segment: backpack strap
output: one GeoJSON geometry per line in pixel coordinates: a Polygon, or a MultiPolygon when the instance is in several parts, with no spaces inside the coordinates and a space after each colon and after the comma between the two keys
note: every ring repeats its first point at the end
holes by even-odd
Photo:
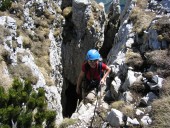
{"type": "MultiPolygon", "coordinates": [[[[98,67],[98,72],[100,75],[100,81],[102,77],[103,77],[102,68],[102,62],[100,61],[99,60],[98,65],[97,69],[98,67]]],[[[90,67],[91,66],[87,63],[85,63],[85,78],[86,80],[86,75],[90,67]]]]}
{"type": "Polygon", "coordinates": [[[85,81],[87,79],[86,75],[90,67],[89,66],[87,62],[85,64],[85,81]]]}
{"type": "Polygon", "coordinates": [[[100,75],[100,81],[101,79],[103,74],[102,73],[102,62],[100,60],[98,63],[98,71],[100,75]]]}

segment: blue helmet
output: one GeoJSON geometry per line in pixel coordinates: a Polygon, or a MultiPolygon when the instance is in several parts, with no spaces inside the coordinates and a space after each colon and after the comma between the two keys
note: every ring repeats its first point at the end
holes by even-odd
{"type": "Polygon", "coordinates": [[[88,51],[86,56],[86,60],[99,60],[100,59],[100,55],[98,51],[96,49],[92,49],[88,51]]]}

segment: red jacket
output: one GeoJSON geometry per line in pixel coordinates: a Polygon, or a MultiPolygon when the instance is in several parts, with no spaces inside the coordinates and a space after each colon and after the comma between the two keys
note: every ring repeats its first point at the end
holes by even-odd
{"type": "MultiPolygon", "coordinates": [[[[90,80],[88,81],[93,80],[99,80],[100,82],[100,74],[98,66],[99,66],[98,63],[100,62],[96,63],[96,67],[95,68],[91,68],[89,64],[87,63],[89,62],[86,62],[82,64],[82,70],[86,75],[87,80],[90,80]],[[87,68],[87,72],[86,70],[87,68]]],[[[103,73],[106,69],[106,63],[105,65],[102,61],[102,67],[101,65],[102,69],[102,71],[103,73]]]]}

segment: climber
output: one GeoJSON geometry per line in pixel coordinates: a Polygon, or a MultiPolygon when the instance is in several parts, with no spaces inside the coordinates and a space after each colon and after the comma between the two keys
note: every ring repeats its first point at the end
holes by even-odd
{"type": "Polygon", "coordinates": [[[79,96],[82,92],[82,96],[83,100],[85,100],[92,103],[95,99],[98,92],[99,91],[101,91],[101,86],[105,84],[106,78],[110,72],[111,70],[111,68],[109,67],[104,63],[98,60],[100,60],[101,59],[98,51],[94,49],[92,49],[88,51],[86,56],[86,60],[87,61],[83,62],[81,71],[78,78],[77,83],[76,91],[79,96]]]}

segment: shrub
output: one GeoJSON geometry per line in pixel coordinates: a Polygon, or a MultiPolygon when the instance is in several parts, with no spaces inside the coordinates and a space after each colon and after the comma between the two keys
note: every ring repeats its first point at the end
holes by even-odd
{"type": "Polygon", "coordinates": [[[152,107],[153,105],[151,112],[151,117],[153,120],[153,122],[151,126],[149,127],[152,128],[162,128],[169,127],[170,125],[170,117],[169,119],[170,113],[170,96],[166,97],[161,98],[163,99],[156,100],[152,103],[152,107]],[[163,105],[163,109],[162,107],[163,105]]]}
{"type": "Polygon", "coordinates": [[[13,105],[12,104],[15,106],[19,105],[19,97],[16,91],[17,90],[15,90],[11,88],[10,90],[9,88],[9,105],[13,105]]]}
{"type": "Polygon", "coordinates": [[[45,39],[44,35],[40,35],[39,33],[38,37],[41,42],[44,42],[45,40],[45,39]]]}
{"type": "Polygon", "coordinates": [[[56,16],[51,14],[47,20],[48,25],[49,24],[52,24],[54,21],[56,17],[56,16]]]}
{"type": "Polygon", "coordinates": [[[38,96],[40,97],[45,95],[45,90],[43,88],[39,88],[38,91],[38,96]]]}
{"type": "Polygon", "coordinates": [[[31,48],[31,51],[35,54],[33,55],[37,55],[35,56],[39,58],[41,57],[50,55],[49,54],[49,48],[50,44],[49,40],[45,40],[44,42],[38,42],[33,44],[31,48]]]}
{"type": "Polygon", "coordinates": [[[25,81],[24,85],[25,83],[24,87],[24,91],[26,91],[28,95],[30,94],[32,90],[31,81],[29,80],[25,80],[25,81]]]}
{"type": "Polygon", "coordinates": [[[55,38],[57,37],[62,33],[59,31],[62,31],[58,28],[54,30],[56,31],[53,32],[53,34],[55,38]]]}
{"type": "Polygon", "coordinates": [[[90,15],[90,17],[88,21],[87,22],[87,28],[90,29],[94,24],[95,20],[93,16],[94,15],[90,15]]]}
{"type": "Polygon", "coordinates": [[[49,110],[45,112],[46,119],[48,123],[53,122],[55,119],[57,114],[56,111],[49,110]]]}
{"type": "Polygon", "coordinates": [[[61,8],[58,6],[58,4],[53,3],[54,8],[57,13],[61,14],[62,12],[61,8]]]}
{"type": "Polygon", "coordinates": [[[165,96],[169,96],[170,94],[170,77],[166,77],[166,80],[164,80],[163,85],[161,92],[161,95],[165,96]]]}
{"type": "Polygon", "coordinates": [[[13,77],[18,78],[27,79],[31,81],[32,84],[33,82],[33,84],[37,82],[37,77],[33,75],[33,74],[31,70],[27,65],[23,64],[19,64],[15,66],[11,65],[9,67],[9,71],[11,75],[12,73],[13,77]]]}
{"type": "MultiPolygon", "coordinates": [[[[46,121],[47,123],[45,124],[49,125],[54,122],[57,114],[56,111],[48,110],[47,112],[46,110],[45,117],[46,117],[46,121]]],[[[46,127],[51,127],[49,126],[48,126],[46,127]]]]}
{"type": "Polygon", "coordinates": [[[56,112],[57,111],[47,110],[47,103],[45,97],[45,92],[43,88],[39,88],[37,94],[34,90],[33,92],[32,89],[31,82],[27,79],[23,82],[22,82],[18,79],[14,79],[12,86],[13,87],[8,90],[8,93],[5,92],[4,88],[0,86],[0,128],[7,128],[12,126],[11,120],[13,120],[15,124],[16,121],[17,123],[17,127],[20,128],[42,128],[42,122],[45,121],[46,121],[46,123],[47,127],[51,128],[55,126],[55,122],[56,112]],[[33,110],[36,108],[37,111],[34,111],[34,117],[33,114],[33,110]],[[33,123],[33,119],[35,120],[34,125],[33,123]]]}
{"type": "Polygon", "coordinates": [[[10,57],[10,55],[9,51],[8,51],[4,49],[3,50],[1,54],[4,61],[8,64],[12,63],[11,62],[10,57]]]}
{"type": "Polygon", "coordinates": [[[127,116],[129,117],[134,118],[134,113],[135,115],[134,109],[132,105],[126,105],[121,109],[121,113],[122,112],[127,116]]]}
{"type": "Polygon", "coordinates": [[[45,20],[40,20],[39,25],[40,23],[40,27],[41,26],[44,28],[48,28],[49,26],[48,27],[48,22],[45,20]]]}
{"type": "Polygon", "coordinates": [[[36,124],[42,124],[42,123],[45,119],[45,113],[43,112],[37,112],[34,117],[36,124]]]}
{"type": "Polygon", "coordinates": [[[26,103],[28,101],[29,97],[27,93],[28,92],[22,91],[21,90],[20,97],[20,103],[23,104],[21,103],[26,103]]]}
{"type": "Polygon", "coordinates": [[[147,1],[145,0],[137,0],[137,1],[136,5],[141,8],[144,9],[148,8],[147,7],[147,1]]]}
{"type": "Polygon", "coordinates": [[[30,38],[26,36],[24,36],[23,41],[23,47],[26,48],[31,48],[31,42],[32,42],[30,38]]]}
{"type": "Polygon", "coordinates": [[[18,118],[17,123],[18,123],[18,127],[22,128],[22,127],[26,128],[30,128],[31,127],[32,119],[32,113],[21,113],[18,118]]]}
{"type": "Polygon", "coordinates": [[[50,79],[49,75],[50,77],[49,73],[50,74],[52,69],[51,69],[50,65],[50,61],[48,56],[44,56],[39,58],[38,58],[36,62],[36,63],[40,68],[41,71],[44,76],[46,81],[47,81],[50,79]]]}
{"type": "Polygon", "coordinates": [[[20,4],[19,2],[17,3],[13,2],[9,10],[10,13],[14,14],[19,18],[23,17],[22,16],[22,13],[24,9],[24,8],[21,2],[20,4]]]}
{"type": "Polygon", "coordinates": [[[17,117],[20,113],[21,108],[17,106],[16,107],[12,106],[8,106],[6,109],[6,111],[8,115],[9,120],[10,119],[13,119],[14,123],[16,121],[17,117]]]}
{"type": "Polygon", "coordinates": [[[169,17],[163,16],[165,17],[160,18],[162,19],[157,20],[155,24],[154,24],[152,28],[157,30],[158,34],[159,34],[157,38],[158,38],[159,41],[163,41],[163,40],[167,42],[170,42],[170,36],[169,38],[170,33],[169,29],[170,31],[170,24],[169,17]]]}
{"type": "MultiPolygon", "coordinates": [[[[48,28],[45,28],[41,26],[38,27],[38,29],[35,30],[35,33],[37,33],[40,41],[46,43],[48,41],[44,39],[48,39],[48,36],[49,36],[49,29],[48,28]],[[43,39],[41,39],[43,37],[43,39]],[[41,36],[43,36],[41,37],[41,36]]],[[[50,42],[49,40],[48,42],[50,42]]]]}
{"type": "Polygon", "coordinates": [[[9,96],[5,93],[1,93],[0,91],[0,108],[5,108],[7,105],[9,100],[9,96]]]}
{"type": "Polygon", "coordinates": [[[1,116],[0,120],[1,118],[1,123],[4,124],[6,124],[8,119],[8,116],[7,118],[5,108],[1,108],[0,111],[0,118],[1,116]]]}
{"type": "Polygon", "coordinates": [[[140,68],[143,64],[143,60],[140,54],[138,53],[136,53],[132,51],[128,51],[126,55],[126,62],[125,63],[129,66],[133,67],[134,68],[140,68]]]}
{"type": "Polygon", "coordinates": [[[26,113],[26,115],[24,119],[23,117],[23,121],[25,128],[30,128],[32,121],[32,113],[26,113]]]}
{"type": "Polygon", "coordinates": [[[4,93],[5,93],[5,91],[3,87],[1,85],[0,88],[0,95],[4,93]]]}
{"type": "Polygon", "coordinates": [[[169,60],[169,56],[167,56],[167,51],[165,50],[153,50],[155,51],[147,52],[145,53],[146,61],[147,59],[147,64],[156,66],[158,74],[161,76],[164,76],[164,77],[168,76],[170,74],[166,74],[166,72],[164,72],[169,70],[166,70],[170,67],[169,64],[170,66],[170,61],[166,61],[169,60]],[[157,69],[161,69],[160,71],[157,69]],[[163,71],[164,69],[165,71],[163,71]],[[167,75],[165,76],[163,75],[167,75]]]}
{"type": "Polygon", "coordinates": [[[36,99],[32,97],[31,96],[28,100],[27,104],[27,108],[30,110],[33,110],[36,106],[36,99]]]}
{"type": "Polygon", "coordinates": [[[37,124],[31,127],[32,128],[43,128],[42,125],[37,125],[37,124]]]}
{"type": "Polygon", "coordinates": [[[140,33],[148,28],[151,22],[155,17],[155,14],[152,12],[146,12],[142,9],[139,7],[135,7],[132,11],[129,17],[130,21],[132,21],[134,25],[133,30],[135,32],[140,33]]]}
{"type": "Polygon", "coordinates": [[[160,40],[160,42],[164,40],[164,39],[163,35],[158,35],[157,38],[159,42],[160,40]]]}
{"type": "Polygon", "coordinates": [[[63,16],[66,17],[70,16],[72,12],[72,7],[67,7],[63,9],[63,16]]]}
{"type": "Polygon", "coordinates": [[[16,32],[16,36],[19,36],[23,25],[23,21],[24,21],[22,17],[21,16],[21,20],[17,18],[16,21],[17,28],[16,32]]]}
{"type": "Polygon", "coordinates": [[[119,110],[125,105],[124,101],[115,101],[117,102],[113,102],[111,105],[111,109],[112,108],[119,110]]]}
{"type": "Polygon", "coordinates": [[[12,128],[8,125],[5,125],[3,124],[2,123],[1,128],[12,128]]]}
{"type": "Polygon", "coordinates": [[[23,87],[23,86],[22,82],[18,79],[14,79],[12,86],[14,90],[15,89],[17,91],[21,91],[23,87]]]}
{"type": "Polygon", "coordinates": [[[45,97],[42,96],[42,97],[37,98],[37,105],[38,109],[42,110],[43,109],[46,107],[45,97]]]}
{"type": "Polygon", "coordinates": [[[12,3],[12,0],[3,0],[1,1],[0,10],[3,11],[7,10],[11,7],[12,3]]]}
{"type": "Polygon", "coordinates": [[[14,122],[15,120],[16,122],[16,118],[20,112],[20,108],[19,107],[9,106],[6,108],[4,108],[0,109],[0,113],[1,121],[2,124],[6,124],[10,125],[11,123],[12,118],[14,122]]]}
{"type": "Polygon", "coordinates": [[[37,98],[37,94],[34,90],[31,94],[31,97],[36,99],[37,98]]]}
{"type": "Polygon", "coordinates": [[[14,79],[12,86],[13,87],[9,89],[9,104],[17,105],[22,106],[22,103],[26,103],[28,99],[28,95],[29,96],[25,90],[24,92],[24,87],[22,82],[18,79],[14,79]]]}
{"type": "Polygon", "coordinates": [[[48,18],[50,17],[51,13],[46,9],[45,8],[44,13],[45,18],[49,19],[48,18]]]}

